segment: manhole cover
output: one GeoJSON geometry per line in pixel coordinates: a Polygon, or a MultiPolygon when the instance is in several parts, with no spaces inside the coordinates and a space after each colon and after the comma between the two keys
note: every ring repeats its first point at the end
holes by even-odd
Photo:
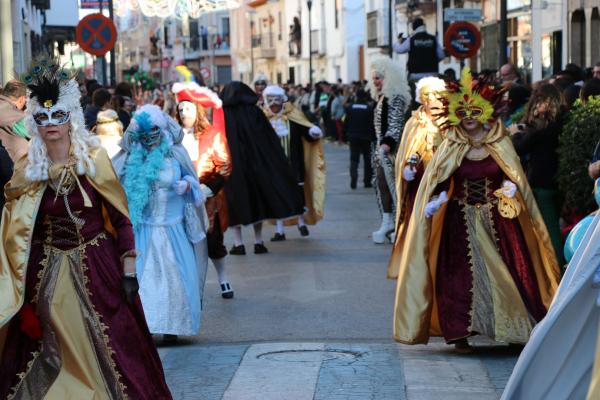
{"type": "Polygon", "coordinates": [[[302,350],[286,350],[263,353],[257,356],[258,359],[265,359],[273,361],[290,362],[320,362],[339,359],[350,361],[360,357],[361,353],[349,351],[332,349],[327,350],[313,349],[315,350],[307,349],[302,350]]]}

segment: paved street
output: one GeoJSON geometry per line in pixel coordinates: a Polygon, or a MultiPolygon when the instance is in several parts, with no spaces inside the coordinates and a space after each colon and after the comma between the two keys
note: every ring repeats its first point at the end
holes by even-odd
{"type": "MultiPolygon", "coordinates": [[[[228,256],[230,276],[235,292],[235,300],[221,300],[214,270],[210,266],[204,301],[204,310],[201,334],[171,347],[159,347],[168,381],[175,399],[231,400],[338,399],[478,400],[498,399],[518,355],[518,350],[477,339],[475,355],[463,356],[454,354],[451,347],[436,338],[429,346],[402,346],[391,340],[391,323],[395,283],[384,278],[390,245],[375,246],[370,240],[370,232],[377,228],[379,216],[372,189],[349,190],[348,148],[327,145],[328,189],[325,219],[311,230],[310,238],[300,238],[296,228],[287,228],[287,242],[268,243],[274,228],[267,226],[264,233],[270,255],[228,256]]],[[[250,228],[244,231],[247,250],[252,250],[253,234],[250,228]]]]}

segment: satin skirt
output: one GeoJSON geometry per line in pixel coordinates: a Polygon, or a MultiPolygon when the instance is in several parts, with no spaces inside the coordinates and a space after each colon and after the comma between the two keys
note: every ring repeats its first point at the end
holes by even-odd
{"type": "Polygon", "coordinates": [[[0,397],[12,399],[70,399],[95,400],[132,398],[139,399],[171,399],[170,394],[165,382],[161,364],[145,322],[140,302],[130,305],[124,301],[121,286],[121,268],[113,240],[107,233],[102,233],[90,241],[70,250],[61,250],[48,245],[33,247],[27,277],[26,301],[34,305],[41,324],[43,336],[41,340],[32,340],[20,330],[20,318],[14,318],[9,324],[0,366],[0,397]]]}

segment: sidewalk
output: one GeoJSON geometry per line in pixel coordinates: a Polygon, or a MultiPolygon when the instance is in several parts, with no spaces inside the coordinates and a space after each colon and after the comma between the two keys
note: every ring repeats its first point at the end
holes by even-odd
{"type": "Polygon", "coordinates": [[[456,355],[449,346],[437,340],[426,346],[406,346],[394,343],[277,343],[176,346],[160,348],[168,383],[176,400],[364,400],[494,400],[499,398],[516,360],[516,350],[495,346],[482,340],[475,341],[476,353],[471,355],[456,355]]]}

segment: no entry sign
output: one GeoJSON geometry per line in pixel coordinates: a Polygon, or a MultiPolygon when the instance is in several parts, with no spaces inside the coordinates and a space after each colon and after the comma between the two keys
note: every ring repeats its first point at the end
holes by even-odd
{"type": "Polygon", "coordinates": [[[469,22],[457,22],[450,25],[444,36],[444,47],[451,55],[459,59],[464,59],[469,58],[476,54],[480,47],[481,43],[481,37],[478,28],[469,22]]]}
{"type": "Polygon", "coordinates": [[[112,20],[99,13],[95,13],[87,16],[80,21],[76,28],[76,41],[83,50],[95,56],[103,56],[108,52],[113,49],[117,39],[117,33],[116,28],[112,20]]]}

